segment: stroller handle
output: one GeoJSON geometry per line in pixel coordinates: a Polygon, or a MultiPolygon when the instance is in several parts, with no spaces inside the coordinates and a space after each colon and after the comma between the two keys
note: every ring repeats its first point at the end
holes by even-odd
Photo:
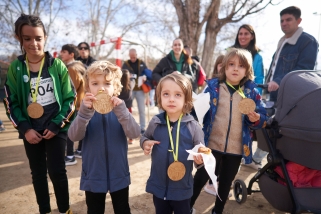
{"type": "Polygon", "coordinates": [[[268,84],[257,84],[257,87],[264,89],[268,89],[268,84]]]}

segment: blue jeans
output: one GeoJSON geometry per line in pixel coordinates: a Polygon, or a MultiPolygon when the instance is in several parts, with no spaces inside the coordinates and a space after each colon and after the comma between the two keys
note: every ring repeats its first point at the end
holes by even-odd
{"type": "Polygon", "coordinates": [[[132,96],[133,100],[136,99],[137,104],[138,108],[139,118],[139,122],[140,124],[141,130],[145,130],[145,95],[143,91],[141,90],[137,91],[132,91],[132,96]]]}
{"type": "Polygon", "coordinates": [[[264,151],[257,147],[256,151],[255,152],[252,157],[252,160],[253,158],[254,162],[258,163],[262,163],[261,162],[263,159],[268,153],[269,152],[264,151]]]}

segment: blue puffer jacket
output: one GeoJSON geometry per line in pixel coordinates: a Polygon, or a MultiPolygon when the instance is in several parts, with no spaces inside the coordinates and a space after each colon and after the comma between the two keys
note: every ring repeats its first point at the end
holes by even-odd
{"type": "MultiPolygon", "coordinates": [[[[264,80],[263,60],[261,55],[258,53],[254,56],[253,61],[253,69],[255,78],[254,81],[257,84],[263,84],[264,80]]],[[[261,94],[262,94],[262,90],[261,88],[257,88],[260,93],[261,94]]]]}
{"type": "MultiPolygon", "coordinates": [[[[256,105],[256,112],[260,114],[260,120],[254,123],[251,122],[246,115],[242,115],[242,134],[243,155],[246,164],[252,163],[252,142],[250,134],[250,129],[257,129],[264,128],[266,124],[268,118],[265,110],[263,106],[263,102],[261,101],[261,97],[256,88],[255,89],[256,85],[253,81],[249,80],[244,84],[244,93],[246,97],[251,99],[255,101],[256,105]],[[250,148],[250,153],[247,157],[245,154],[244,147],[250,148]]],[[[209,137],[212,131],[212,126],[214,122],[220,122],[218,121],[214,121],[217,108],[219,100],[219,87],[220,81],[216,78],[207,81],[208,86],[204,93],[210,92],[210,109],[206,114],[204,118],[204,124],[203,129],[205,137],[204,139],[206,147],[208,144],[209,137]]]]}
{"type": "MultiPolygon", "coordinates": [[[[154,116],[150,122],[148,128],[141,138],[141,148],[145,140],[153,140],[158,141],[161,143],[153,146],[151,157],[152,157],[152,163],[150,176],[147,182],[146,191],[154,195],[158,198],[166,200],[174,200],[178,201],[188,199],[193,195],[193,179],[192,175],[193,165],[193,161],[187,160],[188,154],[186,150],[192,149],[196,145],[200,143],[204,143],[204,135],[199,124],[194,119],[191,115],[186,115],[182,117],[180,127],[178,161],[182,162],[185,166],[186,170],[185,176],[179,181],[174,181],[170,180],[167,174],[167,170],[169,165],[174,162],[173,153],[167,150],[171,150],[171,146],[169,138],[168,129],[166,121],[166,113],[161,113],[161,114],[154,116]]],[[[177,122],[172,129],[172,137],[175,149],[176,142],[177,122]]]]}
{"type": "Polygon", "coordinates": [[[114,107],[113,111],[107,114],[100,114],[91,109],[89,109],[82,104],[76,118],[71,125],[68,131],[68,136],[72,141],[83,140],[82,151],[82,169],[80,187],[81,190],[99,193],[115,192],[126,187],[130,184],[130,177],[127,154],[128,148],[127,140],[126,136],[130,138],[137,138],[140,134],[140,128],[125,106],[124,101],[119,105],[114,107]]]}

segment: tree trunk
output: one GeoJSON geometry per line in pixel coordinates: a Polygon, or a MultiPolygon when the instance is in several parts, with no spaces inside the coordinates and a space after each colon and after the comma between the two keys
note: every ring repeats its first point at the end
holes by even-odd
{"type": "Polygon", "coordinates": [[[222,0],[215,0],[207,1],[207,5],[204,9],[204,13],[202,17],[200,17],[200,11],[201,5],[206,5],[205,1],[197,0],[171,0],[176,10],[178,18],[178,23],[180,28],[179,35],[183,42],[191,47],[194,51],[193,56],[197,54],[198,43],[204,25],[206,22],[205,35],[201,63],[208,77],[212,72],[212,61],[216,44],[217,44],[217,36],[222,27],[228,23],[235,23],[252,14],[257,13],[266,8],[269,4],[273,5],[272,0],[243,0],[225,1],[221,8],[222,0]],[[218,18],[219,11],[227,15],[223,18],[218,18]]]}
{"type": "Polygon", "coordinates": [[[180,28],[179,34],[179,38],[181,38],[184,44],[184,45],[188,45],[193,51],[194,55],[198,54],[197,53],[198,42],[200,37],[203,24],[199,22],[200,12],[200,0],[185,0],[185,4],[180,0],[172,0],[172,2],[176,10],[177,15],[180,28]]]}
{"type": "Polygon", "coordinates": [[[213,58],[214,52],[217,42],[217,36],[220,30],[220,29],[226,24],[218,19],[218,14],[220,6],[221,0],[217,0],[217,4],[216,4],[214,9],[210,15],[206,25],[205,33],[204,48],[202,55],[202,59],[201,64],[205,71],[207,75],[209,78],[212,72],[212,64],[215,64],[211,62],[213,58]]]}

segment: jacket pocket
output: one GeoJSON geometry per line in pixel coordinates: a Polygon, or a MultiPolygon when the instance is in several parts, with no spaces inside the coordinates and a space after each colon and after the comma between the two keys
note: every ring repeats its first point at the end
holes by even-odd
{"type": "Polygon", "coordinates": [[[283,60],[283,65],[282,70],[284,75],[292,71],[295,66],[296,62],[298,58],[299,54],[290,54],[286,55],[280,56],[283,60]]]}

